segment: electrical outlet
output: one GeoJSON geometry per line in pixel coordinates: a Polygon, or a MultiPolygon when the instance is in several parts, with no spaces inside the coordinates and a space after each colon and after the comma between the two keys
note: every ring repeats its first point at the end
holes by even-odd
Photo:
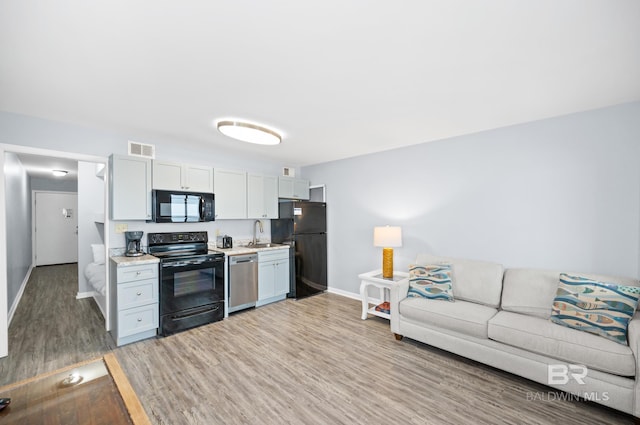
{"type": "Polygon", "coordinates": [[[215,234],[216,237],[220,236],[220,230],[221,229],[217,228],[216,227],[215,234]]]}
{"type": "Polygon", "coordinates": [[[115,232],[118,233],[123,233],[127,231],[128,229],[128,224],[124,223],[119,223],[115,225],[115,232]]]}

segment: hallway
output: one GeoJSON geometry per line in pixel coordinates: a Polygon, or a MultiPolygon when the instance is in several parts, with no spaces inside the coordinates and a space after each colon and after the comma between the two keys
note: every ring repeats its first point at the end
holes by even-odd
{"type": "Polygon", "coordinates": [[[34,268],[28,282],[9,329],[9,356],[0,359],[0,385],[4,385],[79,362],[97,357],[112,350],[114,345],[110,335],[106,332],[102,315],[92,298],[75,299],[78,284],[76,263],[38,267],[34,268]]]}

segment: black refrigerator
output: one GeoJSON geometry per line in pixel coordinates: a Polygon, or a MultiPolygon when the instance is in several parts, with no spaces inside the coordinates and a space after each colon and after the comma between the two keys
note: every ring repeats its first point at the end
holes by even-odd
{"type": "Polygon", "coordinates": [[[326,203],[322,202],[294,201],[280,201],[279,206],[279,219],[271,220],[271,242],[290,245],[290,290],[288,297],[297,299],[321,293],[327,289],[327,245],[326,222],[326,203]]]}

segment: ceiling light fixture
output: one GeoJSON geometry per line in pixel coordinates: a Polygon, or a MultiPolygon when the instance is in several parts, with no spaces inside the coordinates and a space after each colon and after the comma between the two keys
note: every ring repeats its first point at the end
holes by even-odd
{"type": "Polygon", "coordinates": [[[243,121],[229,120],[221,120],[216,123],[218,131],[227,136],[242,141],[256,144],[269,145],[276,145],[280,143],[283,137],[277,132],[263,126],[243,121]]]}
{"type": "Polygon", "coordinates": [[[67,175],[68,173],[68,171],[64,170],[52,170],[52,174],[56,177],[63,177],[67,175]]]}

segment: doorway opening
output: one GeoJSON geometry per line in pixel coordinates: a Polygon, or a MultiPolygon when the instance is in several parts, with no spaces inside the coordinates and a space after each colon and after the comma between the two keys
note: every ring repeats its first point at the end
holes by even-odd
{"type": "Polygon", "coordinates": [[[9,355],[9,324],[16,310],[33,269],[37,266],[47,267],[51,264],[69,263],[73,265],[72,277],[75,272],[75,299],[91,297],[95,300],[104,321],[101,327],[107,332],[109,324],[108,313],[108,270],[105,266],[109,232],[108,227],[108,179],[104,178],[108,165],[107,158],[21,146],[0,144],[0,162],[4,172],[0,174],[0,185],[5,189],[0,196],[0,258],[4,258],[0,265],[0,358],[9,355]],[[48,202],[46,194],[52,192],[57,192],[53,197],[58,197],[63,192],[76,192],[77,206],[65,201],[64,206],[55,206],[55,214],[50,214],[56,225],[45,222],[40,223],[40,230],[51,227],[64,226],[71,230],[71,238],[63,242],[58,236],[43,235],[36,231],[40,217],[36,216],[35,200],[48,202]],[[51,191],[51,169],[61,169],[67,171],[67,175],[74,174],[77,182],[75,190],[65,190],[58,187],[51,191]],[[85,268],[88,263],[95,263],[96,257],[102,265],[102,295],[91,287],[85,275],[85,268]],[[75,249],[69,247],[75,237],[75,249]],[[38,250],[48,245],[48,252],[38,250]],[[32,161],[41,166],[39,172],[32,161]],[[47,173],[47,179],[37,173],[47,173]],[[86,180],[90,182],[90,188],[85,187],[86,180]],[[63,256],[75,253],[75,258],[63,256]],[[78,222],[77,235],[75,225],[76,218],[78,222]],[[43,185],[44,179],[50,182],[43,185]],[[88,173],[91,177],[85,178],[88,173]]]}

